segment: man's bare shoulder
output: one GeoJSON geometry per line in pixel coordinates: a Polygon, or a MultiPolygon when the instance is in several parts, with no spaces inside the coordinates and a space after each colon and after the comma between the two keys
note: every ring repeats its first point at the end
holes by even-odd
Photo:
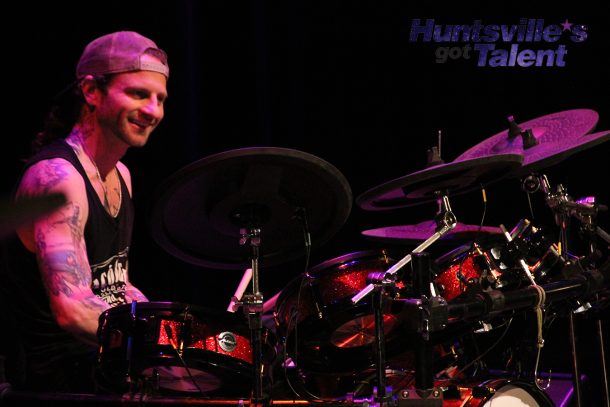
{"type": "Polygon", "coordinates": [[[88,216],[88,205],[84,180],[76,168],[67,160],[59,158],[54,158],[37,162],[27,169],[22,178],[17,191],[16,198],[17,202],[23,198],[42,196],[52,193],[62,193],[66,199],[66,203],[55,211],[42,217],[36,219],[22,225],[18,228],[17,233],[24,244],[30,251],[34,251],[34,230],[49,230],[53,228],[49,225],[55,225],[65,223],[61,219],[69,219],[77,225],[83,225],[88,216]]]}
{"type": "Polygon", "coordinates": [[[40,195],[47,194],[53,192],[73,193],[80,189],[84,189],[84,180],[75,167],[69,162],[62,158],[54,158],[52,159],[42,160],[32,165],[25,171],[18,188],[17,197],[40,195]]]}

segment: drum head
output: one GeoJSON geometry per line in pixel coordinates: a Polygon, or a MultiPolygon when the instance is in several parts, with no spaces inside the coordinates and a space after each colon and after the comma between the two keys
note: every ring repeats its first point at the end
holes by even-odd
{"type": "Polygon", "coordinates": [[[483,395],[484,402],[481,406],[488,407],[508,407],[517,406],[540,407],[553,407],[554,405],[550,398],[542,391],[533,384],[525,381],[506,379],[495,379],[483,383],[479,388],[481,393],[487,393],[487,395],[483,395]]]}

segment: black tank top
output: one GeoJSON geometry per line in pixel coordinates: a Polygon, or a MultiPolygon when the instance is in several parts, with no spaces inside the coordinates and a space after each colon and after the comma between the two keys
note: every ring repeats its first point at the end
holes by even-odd
{"type": "MultiPolygon", "coordinates": [[[[2,287],[0,291],[11,310],[11,317],[16,323],[11,335],[18,335],[26,355],[29,378],[38,376],[37,380],[61,381],[61,369],[71,369],[73,364],[85,355],[90,357],[96,350],[77,340],[57,325],[50,310],[49,300],[44,287],[34,254],[27,250],[15,234],[4,242],[2,287]]],[[[133,204],[123,178],[119,175],[122,197],[120,209],[117,217],[113,218],[105,209],[79,160],[71,147],[63,140],[57,140],[43,149],[26,163],[25,169],[42,160],[61,158],[71,163],[84,179],[89,210],[84,233],[92,276],[92,289],[95,294],[112,306],[125,303],[125,284],[128,266],[128,254],[131,241],[134,211],[133,204]]]]}

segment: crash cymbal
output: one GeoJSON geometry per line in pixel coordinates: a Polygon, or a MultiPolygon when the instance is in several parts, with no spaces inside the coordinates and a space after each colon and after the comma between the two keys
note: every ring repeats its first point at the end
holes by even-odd
{"type": "Polygon", "coordinates": [[[516,176],[525,175],[557,164],[572,155],[593,147],[610,140],[610,130],[588,134],[565,140],[556,140],[552,142],[547,142],[540,147],[536,146],[530,150],[526,150],[524,156],[525,156],[523,168],[517,170],[516,176]]]}
{"type": "Polygon", "coordinates": [[[356,199],[356,203],[364,210],[384,210],[408,207],[436,200],[436,191],[447,191],[451,196],[471,191],[478,188],[481,184],[486,185],[503,178],[508,173],[520,167],[523,159],[521,154],[499,154],[486,157],[482,157],[436,165],[388,182],[369,190],[362,194],[356,199]]]}
{"type": "Polygon", "coordinates": [[[483,141],[457,157],[455,161],[467,160],[483,156],[488,156],[496,154],[517,153],[524,155],[523,165],[513,175],[521,175],[554,165],[573,154],[596,145],[610,138],[607,132],[589,134],[595,127],[599,118],[598,112],[588,109],[574,109],[551,114],[521,123],[514,122],[509,124],[509,128],[483,141]],[[532,130],[524,144],[524,137],[518,134],[524,134],[527,130],[532,130]]]}
{"type": "MultiPolygon", "coordinates": [[[[363,231],[362,235],[370,239],[386,243],[396,243],[407,244],[416,243],[424,241],[434,234],[437,228],[435,221],[425,221],[417,224],[392,226],[373,229],[363,231]]],[[[485,239],[485,238],[501,236],[503,231],[498,227],[472,225],[457,223],[457,225],[439,240],[451,242],[471,240],[477,238],[485,239]]]]}
{"type": "Polygon", "coordinates": [[[240,229],[252,227],[260,228],[261,234],[259,262],[263,267],[294,259],[305,254],[304,227],[305,219],[313,246],[321,245],[331,238],[345,222],[351,210],[352,196],[350,187],[344,176],[331,164],[313,155],[292,149],[271,147],[252,147],[223,152],[199,160],[178,171],[161,185],[153,212],[152,233],[157,242],[171,254],[186,262],[205,267],[225,269],[244,269],[250,266],[251,248],[249,244],[240,245],[240,229]]]}
{"type": "Polygon", "coordinates": [[[7,201],[5,202],[0,202],[0,239],[9,235],[17,228],[26,223],[34,220],[53,211],[66,203],[66,198],[64,194],[60,193],[55,193],[46,195],[24,198],[20,198],[18,202],[7,201]]]}

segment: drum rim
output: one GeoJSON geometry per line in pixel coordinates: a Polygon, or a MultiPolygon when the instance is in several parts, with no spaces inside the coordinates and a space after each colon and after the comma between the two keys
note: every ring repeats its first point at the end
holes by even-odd
{"type": "Polygon", "coordinates": [[[353,261],[360,258],[375,255],[380,255],[387,251],[391,259],[393,251],[388,249],[370,249],[366,250],[352,252],[327,260],[312,267],[306,272],[299,274],[289,281],[279,293],[275,305],[275,311],[279,312],[286,300],[296,293],[304,280],[310,280],[315,281],[316,279],[324,277],[324,271],[328,271],[333,269],[333,267],[349,261],[353,261]]]}
{"type": "MultiPolygon", "coordinates": [[[[247,329],[247,322],[245,317],[240,313],[232,313],[225,310],[220,310],[198,305],[181,302],[161,301],[149,301],[145,302],[136,302],[136,314],[140,311],[175,311],[191,313],[197,315],[203,315],[209,317],[213,317],[231,323],[240,325],[245,323],[247,329]]],[[[131,313],[132,303],[127,303],[115,306],[103,311],[100,315],[100,321],[107,318],[109,315],[118,316],[131,313]]]]}
{"type": "Polygon", "coordinates": [[[308,270],[307,274],[315,278],[317,273],[326,270],[330,269],[334,266],[349,262],[363,257],[367,257],[373,255],[383,255],[385,251],[391,259],[393,252],[389,249],[382,248],[380,249],[373,249],[358,251],[347,253],[342,255],[325,261],[316,265],[308,270]]]}

